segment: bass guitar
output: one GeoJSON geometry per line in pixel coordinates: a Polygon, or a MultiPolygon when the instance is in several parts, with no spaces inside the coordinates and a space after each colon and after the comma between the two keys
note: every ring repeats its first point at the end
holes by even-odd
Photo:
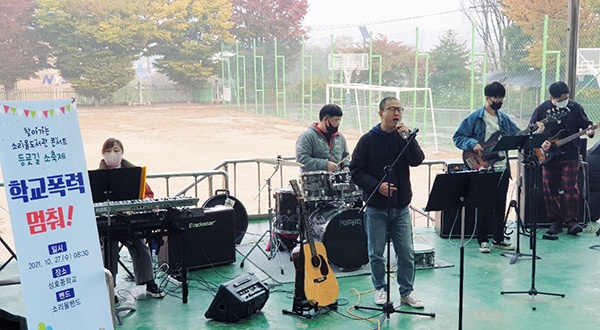
{"type": "Polygon", "coordinates": [[[339,292],[338,284],[334,274],[329,265],[325,247],[322,242],[315,242],[311,232],[308,228],[307,213],[303,193],[297,180],[289,180],[301,208],[301,217],[304,224],[304,231],[306,234],[307,243],[303,245],[302,250],[304,257],[304,292],[306,299],[316,302],[319,306],[327,306],[333,304],[337,299],[339,292]]]}
{"type": "Polygon", "coordinates": [[[557,138],[561,135],[562,130],[553,137],[547,140],[551,143],[550,149],[547,151],[545,151],[541,148],[534,148],[534,151],[537,157],[540,164],[546,164],[552,159],[557,156],[565,154],[560,149],[561,146],[578,138],[586,133],[588,129],[595,130],[598,126],[600,124],[595,124],[589,128],[585,129],[561,139],[557,138]]]}
{"type": "MultiPolygon", "coordinates": [[[[499,131],[493,134],[488,140],[480,144],[483,149],[482,153],[478,153],[473,151],[463,151],[462,157],[465,165],[472,170],[478,170],[482,168],[487,168],[493,165],[497,162],[505,159],[505,157],[501,156],[496,152],[492,152],[493,149],[499,141],[500,135],[499,131]]],[[[563,118],[569,111],[565,108],[555,109],[548,109],[546,118],[541,121],[544,125],[551,122],[555,122],[563,118]]],[[[537,122],[535,126],[519,132],[515,135],[525,135],[532,131],[538,130],[539,126],[537,122]]]]}

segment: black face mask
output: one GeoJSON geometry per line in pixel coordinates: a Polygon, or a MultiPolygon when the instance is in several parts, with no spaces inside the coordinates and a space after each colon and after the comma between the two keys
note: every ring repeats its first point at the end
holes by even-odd
{"type": "Polygon", "coordinates": [[[492,102],[490,105],[490,106],[493,110],[497,111],[502,108],[503,102],[492,102]]]}
{"type": "Polygon", "coordinates": [[[338,131],[338,127],[334,127],[328,119],[329,124],[327,127],[326,125],[327,131],[329,134],[333,134],[337,132],[338,131]]]}

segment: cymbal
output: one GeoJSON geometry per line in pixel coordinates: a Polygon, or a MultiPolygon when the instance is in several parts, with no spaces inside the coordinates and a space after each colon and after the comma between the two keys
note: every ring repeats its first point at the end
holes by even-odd
{"type": "Polygon", "coordinates": [[[259,162],[276,165],[281,165],[298,167],[302,167],[304,165],[302,164],[294,161],[290,161],[281,159],[265,158],[259,158],[261,159],[256,159],[257,162],[259,162]]]}

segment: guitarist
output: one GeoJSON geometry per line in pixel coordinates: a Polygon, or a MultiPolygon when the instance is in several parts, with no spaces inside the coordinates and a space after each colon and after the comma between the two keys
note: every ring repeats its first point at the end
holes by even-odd
{"type": "MultiPolygon", "coordinates": [[[[453,140],[456,147],[464,151],[471,151],[477,154],[482,154],[484,150],[482,144],[493,136],[497,137],[517,134],[521,131],[506,113],[500,111],[506,94],[506,88],[499,82],[494,82],[485,86],[484,90],[486,102],[484,106],[473,112],[464,119],[453,136],[453,140]]],[[[507,152],[504,152],[504,160],[496,163],[496,165],[504,165],[505,169],[498,187],[496,196],[489,196],[494,199],[493,214],[490,224],[490,219],[479,219],[477,227],[477,236],[480,253],[489,253],[491,248],[488,238],[490,231],[493,237],[492,247],[507,250],[514,250],[514,246],[504,240],[504,214],[506,207],[506,197],[509,185],[510,171],[507,152]]],[[[541,129],[544,124],[539,124],[541,129]]]]}
{"type": "Polygon", "coordinates": [[[386,273],[384,252],[389,233],[397,258],[397,280],[402,303],[415,308],[424,308],[423,303],[412,294],[415,275],[412,225],[408,208],[412,197],[409,167],[415,167],[421,164],[425,157],[423,151],[415,139],[411,142],[385,182],[378,184],[384,175],[384,167],[391,165],[408,142],[410,131],[402,121],[404,109],[396,97],[386,97],[380,103],[378,112],[381,122],[360,138],[353,153],[350,165],[352,181],[363,190],[363,200],[368,201],[365,213],[365,226],[368,242],[368,251],[372,283],[376,290],[375,305],[385,305],[388,301],[388,287],[390,283],[386,283],[386,273]],[[374,197],[368,199],[372,192],[374,197]]]}
{"type": "MultiPolygon", "coordinates": [[[[579,192],[578,184],[579,160],[579,146],[578,139],[563,145],[560,149],[561,154],[551,158],[542,168],[543,190],[548,222],[552,223],[547,233],[553,235],[563,232],[563,226],[567,226],[567,234],[576,235],[582,231],[582,227],[578,224],[579,192]]],[[[536,122],[545,118],[547,109],[558,108],[566,108],[569,112],[561,121],[548,123],[543,134],[548,138],[541,146],[544,151],[549,151],[553,145],[551,140],[564,138],[570,135],[589,128],[592,124],[581,105],[573,100],[569,100],[569,89],[566,83],[560,81],[552,84],[549,88],[550,98],[535,109],[530,122],[536,122]]],[[[586,134],[590,137],[594,136],[594,130],[587,130],[586,134]]]]}

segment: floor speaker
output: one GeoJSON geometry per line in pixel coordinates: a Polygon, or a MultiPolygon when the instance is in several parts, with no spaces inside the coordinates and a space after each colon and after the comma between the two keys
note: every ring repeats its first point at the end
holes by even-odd
{"type": "MultiPolygon", "coordinates": [[[[536,166],[534,174],[530,169],[531,164],[519,162],[519,167],[522,187],[521,186],[520,209],[520,214],[522,221],[526,224],[533,222],[533,214],[537,214],[537,220],[538,226],[544,227],[548,227],[552,224],[547,220],[542,181],[542,170],[541,166],[536,166]],[[534,180],[537,188],[537,193],[534,193],[534,180]],[[532,209],[534,207],[537,209],[532,209]]],[[[588,163],[581,161],[579,165],[578,185],[580,196],[578,219],[581,224],[585,223],[586,208],[589,192],[588,163]]]]}
{"type": "Polygon", "coordinates": [[[234,209],[230,207],[217,206],[212,208],[201,208],[183,209],[174,221],[183,230],[181,235],[171,235],[166,243],[161,248],[158,258],[159,262],[165,262],[169,264],[169,269],[173,270],[182,269],[182,255],[185,255],[186,268],[190,270],[234,263],[236,259],[235,248],[234,225],[235,216],[234,209]]]}
{"type": "MultiPolygon", "coordinates": [[[[462,210],[444,210],[435,212],[435,231],[443,238],[461,238],[461,222],[462,210]]],[[[465,238],[476,237],[475,228],[475,209],[471,207],[466,207],[465,224],[465,238]]],[[[477,212],[479,221],[492,220],[492,208],[480,208],[477,212]]]]}
{"type": "Polygon", "coordinates": [[[228,282],[221,284],[216,295],[205,314],[206,318],[227,322],[236,322],[249,317],[261,310],[264,306],[269,296],[269,287],[258,280],[254,274],[249,273],[245,275],[239,276],[228,282]]]}

